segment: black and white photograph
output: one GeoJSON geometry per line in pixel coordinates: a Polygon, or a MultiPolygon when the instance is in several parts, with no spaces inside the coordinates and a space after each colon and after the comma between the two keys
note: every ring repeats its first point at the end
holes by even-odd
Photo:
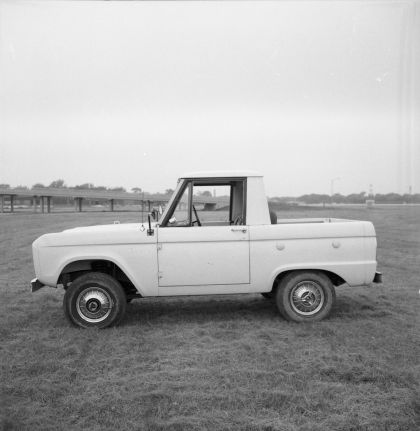
{"type": "Polygon", "coordinates": [[[0,0],[0,431],[418,431],[420,425],[420,0],[0,0]]]}

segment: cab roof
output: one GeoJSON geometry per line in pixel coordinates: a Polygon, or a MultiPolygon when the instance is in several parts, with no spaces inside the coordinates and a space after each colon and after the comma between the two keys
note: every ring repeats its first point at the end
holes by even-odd
{"type": "Polygon", "coordinates": [[[247,177],[262,177],[262,175],[255,171],[239,170],[221,170],[219,171],[201,171],[191,172],[183,174],[180,178],[218,178],[247,177]]]}

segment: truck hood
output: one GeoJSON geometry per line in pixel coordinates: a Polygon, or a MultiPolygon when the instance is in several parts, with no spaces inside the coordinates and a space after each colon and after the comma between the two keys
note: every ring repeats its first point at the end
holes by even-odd
{"type": "Polygon", "coordinates": [[[154,236],[147,236],[148,223],[128,223],[122,224],[100,225],[67,229],[61,232],[42,235],[33,244],[34,247],[57,247],[72,246],[95,245],[135,244],[144,243],[153,243],[157,241],[156,223],[152,223],[152,228],[154,231],[154,236]]]}

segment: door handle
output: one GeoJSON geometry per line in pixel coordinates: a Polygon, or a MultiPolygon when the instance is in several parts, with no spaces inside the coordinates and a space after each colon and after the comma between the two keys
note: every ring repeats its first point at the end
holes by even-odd
{"type": "Polygon", "coordinates": [[[239,232],[246,233],[247,231],[247,229],[245,228],[231,228],[231,231],[234,232],[239,232]]]}

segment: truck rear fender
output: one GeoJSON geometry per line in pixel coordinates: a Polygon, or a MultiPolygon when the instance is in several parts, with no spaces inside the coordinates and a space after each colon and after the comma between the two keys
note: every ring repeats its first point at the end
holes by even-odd
{"type": "Polygon", "coordinates": [[[314,268],[297,268],[293,269],[289,269],[283,270],[276,275],[273,280],[271,284],[273,291],[284,277],[292,272],[320,272],[326,275],[331,281],[334,286],[339,286],[346,283],[346,282],[342,277],[335,273],[324,269],[314,268]]]}

